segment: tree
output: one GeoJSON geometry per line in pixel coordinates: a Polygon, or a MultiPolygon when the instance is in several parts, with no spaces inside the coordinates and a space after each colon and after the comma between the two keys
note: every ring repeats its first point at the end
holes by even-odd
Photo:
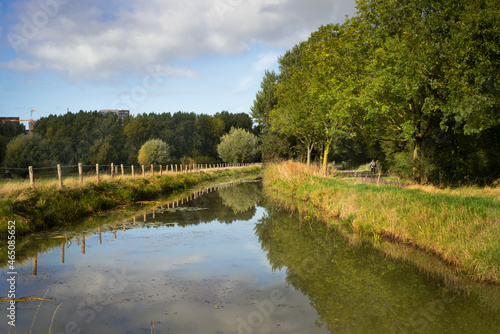
{"type": "Polygon", "coordinates": [[[7,144],[6,155],[6,165],[11,168],[26,168],[30,166],[39,167],[49,165],[49,151],[48,146],[44,139],[39,134],[28,135],[22,134],[13,139],[7,144]]]}
{"type": "Polygon", "coordinates": [[[231,128],[229,133],[221,137],[221,143],[217,146],[217,151],[222,160],[229,163],[241,163],[251,161],[258,151],[258,138],[253,134],[243,129],[235,128],[231,128]]]}
{"type": "Polygon", "coordinates": [[[367,43],[371,49],[364,91],[361,95],[367,111],[364,119],[365,129],[386,143],[385,147],[394,146],[405,147],[413,145],[413,180],[420,183],[426,176],[429,157],[432,161],[432,150],[426,150],[426,146],[439,147],[435,134],[442,132],[447,136],[453,136],[453,130],[469,134],[477,133],[499,125],[498,111],[499,107],[498,88],[500,76],[500,53],[498,49],[500,20],[498,1],[458,1],[384,0],[380,1],[360,0],[358,4],[358,13],[367,28],[363,30],[367,43]]]}
{"type": "Polygon", "coordinates": [[[26,130],[24,125],[18,122],[14,123],[7,122],[5,123],[0,123],[0,163],[2,163],[5,157],[7,144],[14,138],[20,134],[24,134],[26,130]]]}
{"type": "Polygon", "coordinates": [[[306,102],[310,109],[307,115],[316,132],[317,140],[323,143],[323,172],[326,172],[327,163],[329,151],[333,141],[353,137],[352,127],[358,107],[355,99],[359,91],[359,80],[364,54],[363,45],[358,27],[359,23],[354,19],[341,25],[329,25],[321,27],[311,35],[304,51],[302,70],[304,78],[302,85],[306,87],[305,94],[300,98],[306,102]]]}
{"type": "Polygon", "coordinates": [[[144,165],[148,165],[152,164],[157,165],[166,164],[170,157],[170,148],[166,143],[161,140],[157,139],[151,139],[146,142],[141,148],[138,155],[138,160],[139,164],[144,165]]]}
{"type": "Polygon", "coordinates": [[[305,146],[307,150],[307,164],[309,167],[311,160],[311,153],[318,139],[319,125],[315,120],[318,118],[311,116],[318,112],[317,102],[311,99],[305,98],[309,84],[309,73],[304,67],[303,57],[305,56],[304,50],[307,45],[303,42],[286,52],[284,56],[279,58],[280,68],[281,72],[279,78],[276,90],[277,104],[271,111],[269,117],[270,126],[273,131],[278,131],[284,135],[289,135],[293,136],[305,146]]]}

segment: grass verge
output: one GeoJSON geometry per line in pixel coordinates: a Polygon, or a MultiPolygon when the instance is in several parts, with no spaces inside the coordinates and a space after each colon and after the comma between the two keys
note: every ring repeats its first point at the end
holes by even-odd
{"type": "Polygon", "coordinates": [[[1,197],[0,202],[0,235],[6,238],[8,221],[16,220],[16,236],[19,237],[31,233],[42,230],[66,225],[94,214],[114,209],[121,205],[126,205],[141,201],[151,200],[171,193],[180,189],[184,190],[195,185],[228,179],[255,176],[260,175],[261,167],[252,167],[225,169],[202,172],[171,174],[163,176],[154,176],[133,178],[129,177],[109,179],[102,180],[99,184],[89,181],[80,186],[77,182],[71,183],[60,189],[55,185],[39,186],[34,190],[29,188],[17,189],[8,192],[9,196],[1,197]]]}
{"type": "Polygon", "coordinates": [[[364,183],[352,177],[343,177],[340,173],[327,177],[322,176],[320,171],[313,168],[307,169],[305,165],[291,162],[266,166],[263,175],[265,192],[276,204],[298,211],[303,215],[313,215],[346,231],[357,234],[378,235],[386,239],[412,245],[441,259],[466,275],[476,280],[500,283],[500,189],[467,187],[454,189],[439,189],[427,186],[399,187],[364,183]]]}

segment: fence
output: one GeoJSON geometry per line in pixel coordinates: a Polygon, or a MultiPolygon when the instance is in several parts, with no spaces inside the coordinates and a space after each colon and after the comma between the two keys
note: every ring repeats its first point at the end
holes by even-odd
{"type": "Polygon", "coordinates": [[[257,166],[263,165],[260,163],[236,163],[232,164],[228,163],[216,164],[195,164],[185,165],[181,164],[159,165],[153,165],[148,166],[142,165],[137,166],[120,164],[116,165],[112,163],[109,165],[84,165],[80,162],[78,165],[62,166],[59,164],[55,167],[34,168],[32,165],[27,168],[11,168],[13,169],[1,168],[5,170],[27,171],[29,177],[30,185],[34,190],[35,186],[35,171],[38,178],[53,179],[57,175],[59,188],[64,188],[63,179],[76,176],[80,183],[84,184],[84,177],[94,177],[97,185],[104,176],[112,178],[130,176],[133,178],[137,177],[156,176],[162,176],[169,173],[184,173],[244,167],[257,166]]]}

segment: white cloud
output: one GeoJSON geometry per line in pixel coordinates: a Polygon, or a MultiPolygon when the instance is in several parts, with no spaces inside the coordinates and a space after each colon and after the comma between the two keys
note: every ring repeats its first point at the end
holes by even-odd
{"type": "Polygon", "coordinates": [[[4,63],[0,62],[0,68],[14,71],[23,72],[33,72],[38,71],[42,69],[42,63],[38,61],[30,61],[22,59],[15,59],[4,63]]]}
{"type": "MultiPolygon", "coordinates": [[[[256,43],[288,48],[307,36],[322,24],[343,20],[344,13],[353,12],[354,0],[312,0],[305,2],[301,0],[192,0],[188,1],[160,0],[83,1],[65,0],[52,0],[59,4],[45,9],[39,4],[51,1],[29,0],[18,14],[18,23],[3,34],[18,38],[12,46],[18,51],[18,58],[8,68],[22,70],[21,64],[43,64],[44,67],[68,73],[72,77],[98,76],[103,77],[128,72],[144,73],[145,66],[155,64],[166,66],[178,60],[187,60],[209,54],[238,54],[249,50],[252,44],[256,43]]],[[[193,72],[185,69],[175,69],[170,66],[172,75],[192,77],[193,72]]],[[[31,70],[36,67],[23,66],[31,70]]]]}

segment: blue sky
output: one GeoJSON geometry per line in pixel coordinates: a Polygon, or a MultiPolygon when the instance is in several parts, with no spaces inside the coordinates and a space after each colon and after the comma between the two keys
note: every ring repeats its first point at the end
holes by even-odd
{"type": "Polygon", "coordinates": [[[265,69],[277,69],[277,58],[323,24],[344,21],[345,15],[354,15],[354,0],[110,0],[26,0],[18,1],[0,0],[0,116],[17,116],[28,119],[31,109],[35,109],[34,118],[80,110],[129,109],[132,114],[182,111],[209,114],[226,110],[230,112],[249,112],[265,69]]]}

